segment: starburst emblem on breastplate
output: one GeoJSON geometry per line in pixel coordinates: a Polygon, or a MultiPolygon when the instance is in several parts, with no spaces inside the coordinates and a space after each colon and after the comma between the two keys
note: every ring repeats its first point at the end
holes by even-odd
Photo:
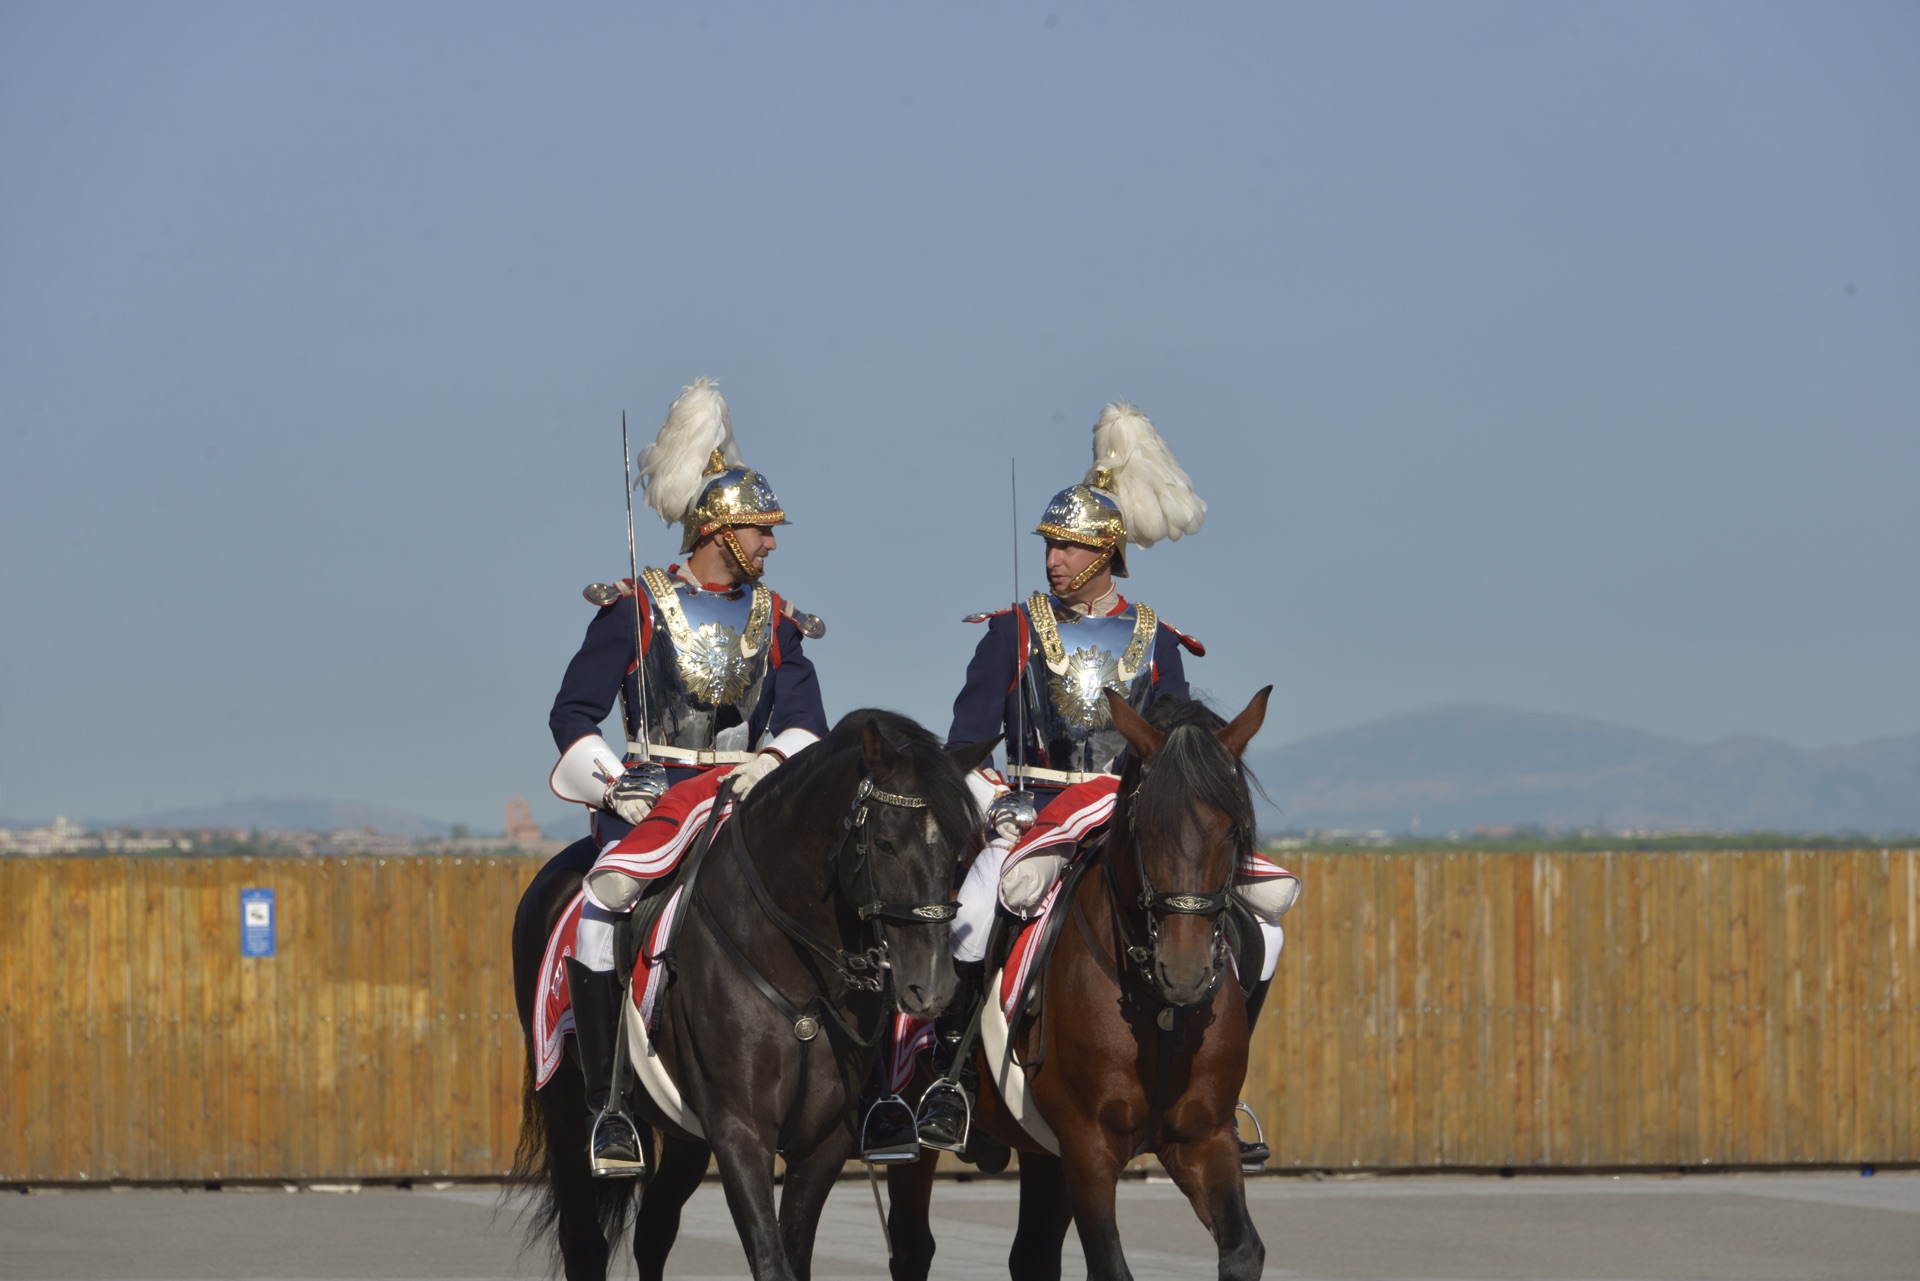
{"type": "Polygon", "coordinates": [[[740,652],[739,633],[727,625],[713,621],[693,630],[694,645],[677,654],[679,669],[688,691],[704,703],[715,706],[732,703],[739,699],[753,678],[753,664],[740,652]]]}
{"type": "Polygon", "coordinates": [[[1119,689],[1117,662],[1113,656],[1097,649],[1082,647],[1074,649],[1067,657],[1064,670],[1052,676],[1050,683],[1052,696],[1056,707],[1071,726],[1088,732],[1111,725],[1111,714],[1104,694],[1108,687],[1119,689]]]}

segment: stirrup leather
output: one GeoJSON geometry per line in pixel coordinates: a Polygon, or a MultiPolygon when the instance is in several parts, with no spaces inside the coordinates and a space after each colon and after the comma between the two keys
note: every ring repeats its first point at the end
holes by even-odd
{"type": "Polygon", "coordinates": [[[860,1152],[863,1160],[876,1164],[910,1163],[919,1160],[921,1144],[913,1111],[897,1093],[882,1097],[869,1106],[862,1123],[860,1138],[860,1152]]]}

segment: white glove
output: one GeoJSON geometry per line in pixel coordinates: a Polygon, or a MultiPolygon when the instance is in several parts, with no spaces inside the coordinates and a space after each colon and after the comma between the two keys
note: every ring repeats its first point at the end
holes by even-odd
{"type": "Polygon", "coordinates": [[[603,807],[628,824],[636,826],[648,815],[658,797],[657,786],[649,780],[631,778],[624,775],[614,780],[607,790],[603,807]]]}
{"type": "Polygon", "coordinates": [[[736,800],[744,798],[756,784],[782,763],[784,757],[773,751],[764,751],[735,767],[727,777],[731,783],[731,797],[736,800]]]}

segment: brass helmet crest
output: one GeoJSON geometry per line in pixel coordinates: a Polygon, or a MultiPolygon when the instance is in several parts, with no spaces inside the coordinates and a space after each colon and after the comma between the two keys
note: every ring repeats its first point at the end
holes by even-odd
{"type": "Polygon", "coordinates": [[[715,449],[710,455],[704,486],[692,512],[683,521],[682,555],[690,552],[700,539],[719,530],[742,525],[770,527],[788,523],[776,495],[761,474],[743,464],[728,465],[719,449],[715,449]]]}
{"type": "Polygon", "coordinates": [[[1130,541],[1139,547],[1197,532],[1204,522],[1206,504],[1194,491],[1190,480],[1148,418],[1128,401],[1117,401],[1105,406],[1093,430],[1094,464],[1082,482],[1054,494],[1034,532],[1042,536],[1103,552],[1069,588],[1077,588],[1109,564],[1114,577],[1127,578],[1126,550],[1130,541]]]}

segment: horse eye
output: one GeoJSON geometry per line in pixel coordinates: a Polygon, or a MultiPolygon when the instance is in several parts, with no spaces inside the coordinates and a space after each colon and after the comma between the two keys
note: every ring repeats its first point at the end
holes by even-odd
{"type": "Polygon", "coordinates": [[[895,852],[895,848],[892,842],[884,838],[878,838],[876,841],[876,847],[879,852],[890,857],[894,856],[895,852]]]}

